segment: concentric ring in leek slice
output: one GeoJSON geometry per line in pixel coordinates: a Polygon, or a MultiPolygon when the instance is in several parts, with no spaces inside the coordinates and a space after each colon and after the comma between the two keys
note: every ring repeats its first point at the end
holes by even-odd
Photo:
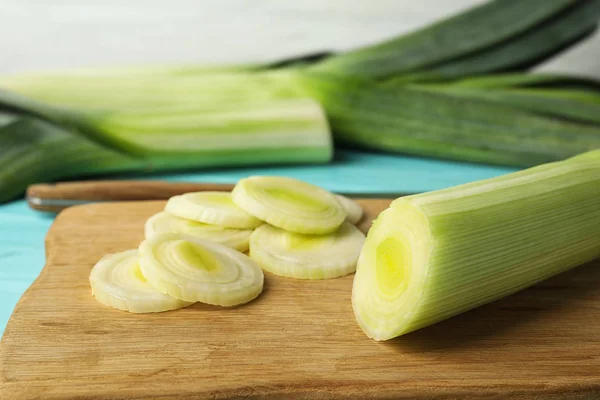
{"type": "Polygon", "coordinates": [[[362,218],[363,214],[363,210],[359,204],[355,201],[347,197],[340,195],[336,195],[338,200],[347,213],[346,221],[352,224],[356,225],[362,218]]]}
{"type": "Polygon", "coordinates": [[[340,277],[355,272],[356,264],[365,238],[364,234],[352,224],[345,222],[336,232],[326,235],[309,235],[293,233],[265,224],[255,230],[251,236],[250,257],[259,263],[262,268],[277,275],[301,279],[324,279],[340,277]]]}
{"type": "Polygon", "coordinates": [[[239,181],[232,192],[233,200],[237,205],[253,215],[267,222],[272,225],[291,232],[306,234],[325,234],[335,232],[346,218],[347,213],[333,194],[319,187],[293,178],[285,177],[253,176],[239,181]]]}
{"type": "Polygon", "coordinates": [[[169,199],[165,208],[166,211],[176,216],[199,222],[232,228],[243,229],[252,229],[260,225],[262,221],[242,209],[232,202],[231,194],[227,192],[215,192],[208,191],[204,192],[194,192],[176,196],[169,199]]]}
{"type": "Polygon", "coordinates": [[[197,301],[209,304],[224,306],[233,306],[248,302],[257,297],[263,289],[263,273],[260,267],[247,256],[226,246],[198,238],[184,237],[174,234],[164,234],[155,236],[142,242],[140,246],[140,264],[142,272],[150,284],[161,292],[185,301],[197,301]]]}
{"type": "Polygon", "coordinates": [[[179,300],[159,292],[148,283],[140,271],[138,250],[131,250],[104,256],[93,268],[89,278],[93,294],[98,301],[110,307],[134,313],[142,313],[161,312],[185,307],[193,303],[179,300]]]}
{"type": "Polygon", "coordinates": [[[175,233],[212,241],[232,248],[241,252],[246,252],[249,248],[249,240],[252,230],[250,229],[244,229],[226,228],[221,226],[202,223],[179,217],[166,212],[159,212],[148,219],[145,225],[145,237],[150,238],[158,234],[171,233],[175,233]]]}

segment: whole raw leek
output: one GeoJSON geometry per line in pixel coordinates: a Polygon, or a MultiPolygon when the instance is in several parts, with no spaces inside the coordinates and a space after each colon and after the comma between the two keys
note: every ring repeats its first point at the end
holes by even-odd
{"type": "Polygon", "coordinates": [[[421,328],[523,289],[551,276],[600,257],[600,149],[560,162],[551,163],[503,176],[446,189],[398,199],[377,218],[369,232],[359,260],[353,288],[352,299],[356,319],[368,336],[378,340],[386,340],[421,328]]]}
{"type": "Polygon", "coordinates": [[[318,163],[330,161],[333,151],[331,135],[324,111],[318,102],[287,83],[286,77],[276,78],[265,72],[254,77],[246,73],[231,72],[214,74],[202,72],[197,76],[193,74],[166,74],[100,73],[92,78],[87,75],[63,79],[51,76],[7,80],[0,86],[9,87],[14,93],[0,93],[0,102],[12,110],[0,122],[0,202],[10,199],[25,189],[32,182],[111,172],[172,170],[180,168],[292,163],[318,163]]]}
{"type": "Polygon", "coordinates": [[[529,93],[504,93],[490,102],[489,96],[472,97],[422,85],[465,76],[524,70],[552,56],[593,32],[600,17],[600,0],[494,0],[441,22],[389,41],[342,54],[315,54],[267,64],[213,67],[159,67],[72,71],[60,74],[28,74],[0,79],[0,111],[8,116],[0,119],[0,202],[16,197],[30,183],[78,176],[133,171],[147,172],[172,169],[282,163],[310,163],[330,161],[332,153],[329,124],[338,143],[357,147],[472,161],[526,166],[565,158],[600,146],[600,134],[592,98],[561,91],[540,98],[529,93]],[[571,118],[574,122],[555,121],[555,116],[571,118]]]}

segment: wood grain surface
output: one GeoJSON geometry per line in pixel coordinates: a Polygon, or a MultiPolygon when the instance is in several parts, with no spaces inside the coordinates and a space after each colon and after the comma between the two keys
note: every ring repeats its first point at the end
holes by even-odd
{"type": "MultiPolygon", "coordinates": [[[[367,338],[354,321],[350,301],[352,276],[324,281],[300,281],[266,274],[264,293],[248,305],[228,309],[198,304],[177,311],[146,315],[130,314],[103,306],[91,296],[88,275],[95,262],[106,253],[135,248],[142,238],[144,220],[164,206],[164,202],[153,201],[87,205],[69,208],[58,216],[46,239],[47,263],[41,274],[17,304],[0,344],[0,399],[202,399],[206,398],[397,399],[570,399],[599,399],[600,391],[600,263],[583,266],[507,298],[414,333],[381,344],[367,338]]],[[[361,200],[370,217],[378,214],[390,200],[361,200]]],[[[368,217],[361,225],[365,229],[371,224],[368,217]]]]}

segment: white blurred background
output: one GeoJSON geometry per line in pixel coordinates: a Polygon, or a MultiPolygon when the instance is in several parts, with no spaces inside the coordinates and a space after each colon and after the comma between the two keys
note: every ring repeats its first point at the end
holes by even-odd
{"type": "MultiPolygon", "coordinates": [[[[481,2],[476,0],[380,0],[363,1],[349,0],[67,0],[0,0],[0,74],[28,71],[91,66],[208,63],[212,64],[269,60],[319,50],[342,50],[392,37],[481,2]]],[[[542,66],[542,70],[574,73],[600,78],[600,34],[595,36],[542,66]]]]}

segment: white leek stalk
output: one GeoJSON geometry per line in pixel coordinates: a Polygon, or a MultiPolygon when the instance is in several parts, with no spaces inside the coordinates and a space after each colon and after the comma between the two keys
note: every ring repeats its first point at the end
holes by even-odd
{"type": "Polygon", "coordinates": [[[551,163],[503,176],[433,192],[398,199],[377,218],[369,232],[359,260],[353,286],[352,300],[356,319],[368,336],[378,340],[386,340],[421,328],[513,293],[600,256],[600,149],[560,162],[551,163]]]}

